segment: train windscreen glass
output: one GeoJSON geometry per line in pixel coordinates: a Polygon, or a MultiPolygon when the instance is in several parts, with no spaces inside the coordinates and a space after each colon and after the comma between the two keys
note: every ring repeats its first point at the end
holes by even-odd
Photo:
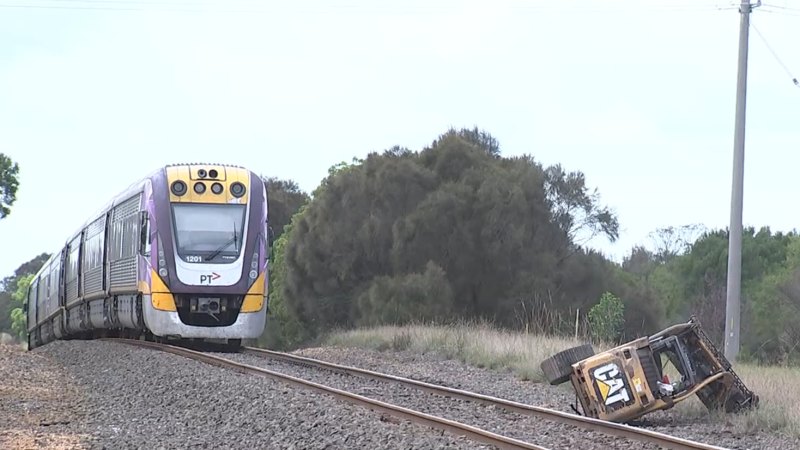
{"type": "Polygon", "coordinates": [[[177,250],[180,258],[191,263],[202,263],[206,262],[221,263],[227,263],[232,262],[238,258],[242,246],[246,205],[228,204],[173,204],[174,228],[177,250]]]}

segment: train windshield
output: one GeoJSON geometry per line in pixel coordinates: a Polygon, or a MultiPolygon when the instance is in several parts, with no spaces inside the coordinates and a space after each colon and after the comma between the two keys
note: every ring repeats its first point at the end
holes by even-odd
{"type": "Polygon", "coordinates": [[[179,257],[184,260],[192,263],[209,262],[221,263],[232,262],[238,258],[243,244],[243,231],[245,216],[245,205],[231,204],[198,204],[173,204],[173,209],[176,244],[179,257]]]}

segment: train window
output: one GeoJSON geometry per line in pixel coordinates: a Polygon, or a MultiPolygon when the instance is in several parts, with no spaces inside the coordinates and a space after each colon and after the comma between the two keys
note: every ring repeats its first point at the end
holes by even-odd
{"type": "Polygon", "coordinates": [[[174,230],[178,256],[188,262],[197,262],[199,255],[202,262],[226,263],[235,261],[242,250],[245,213],[245,205],[231,204],[173,204],[174,230]]]}
{"type": "Polygon", "coordinates": [[[146,211],[141,211],[141,243],[140,250],[143,256],[149,257],[151,252],[150,230],[150,226],[149,213],[146,211]]]}

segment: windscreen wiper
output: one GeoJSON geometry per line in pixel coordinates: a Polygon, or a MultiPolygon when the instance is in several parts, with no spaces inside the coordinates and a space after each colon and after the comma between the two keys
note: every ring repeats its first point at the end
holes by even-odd
{"type": "Polygon", "coordinates": [[[223,250],[232,244],[234,244],[234,249],[238,254],[238,247],[236,247],[238,240],[238,235],[235,224],[234,222],[233,237],[227,241],[221,246],[216,250],[206,257],[206,261],[210,261],[220,254],[223,250]]]}

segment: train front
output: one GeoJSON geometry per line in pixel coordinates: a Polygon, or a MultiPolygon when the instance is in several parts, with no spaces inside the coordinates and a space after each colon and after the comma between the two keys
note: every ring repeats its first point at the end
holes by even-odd
{"type": "Polygon", "coordinates": [[[266,320],[267,271],[269,246],[266,190],[262,179],[248,170],[236,166],[196,164],[168,166],[152,178],[152,201],[148,204],[149,216],[150,265],[141,279],[147,280],[142,303],[145,324],[153,335],[165,338],[200,338],[210,340],[226,340],[237,345],[244,338],[256,338],[263,332],[266,320]]]}

